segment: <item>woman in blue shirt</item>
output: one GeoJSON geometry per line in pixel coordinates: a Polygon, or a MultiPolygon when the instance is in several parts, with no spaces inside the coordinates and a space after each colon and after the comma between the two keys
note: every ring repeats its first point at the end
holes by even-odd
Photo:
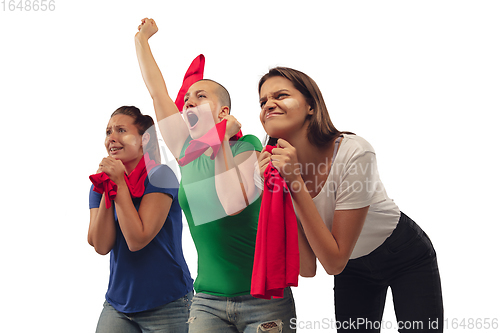
{"type": "Polygon", "coordinates": [[[159,164],[160,160],[157,137],[152,118],[141,114],[140,110],[132,106],[125,106],[118,109],[112,114],[106,130],[105,146],[109,155],[101,161],[97,174],[90,177],[94,184],[91,189],[89,198],[90,218],[88,241],[100,255],[110,254],[110,278],[103,310],[98,323],[96,332],[188,332],[189,309],[192,297],[193,283],[183,255],[181,238],[182,232],[181,210],[178,201],[178,182],[176,176],[168,166],[159,164]]]}

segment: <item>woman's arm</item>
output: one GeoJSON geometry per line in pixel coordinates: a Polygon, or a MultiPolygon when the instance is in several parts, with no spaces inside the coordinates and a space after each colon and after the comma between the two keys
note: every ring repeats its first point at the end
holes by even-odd
{"type": "Polygon", "coordinates": [[[119,224],[130,251],[139,251],[151,242],[163,226],[171,207],[172,199],[169,195],[162,193],[151,193],[147,194],[143,197],[138,212],[134,206],[128,188],[125,183],[118,186],[117,195],[115,199],[115,205],[119,224]]]}
{"type": "Polygon", "coordinates": [[[116,237],[116,228],[114,218],[114,212],[113,205],[108,209],[106,209],[105,201],[105,197],[103,194],[99,208],[94,208],[90,209],[90,220],[88,234],[88,243],[93,246],[96,252],[102,255],[105,255],[111,251],[115,243],[116,237]]]}
{"type": "Polygon", "coordinates": [[[300,275],[304,277],[314,277],[316,274],[316,256],[311,248],[307,239],[305,235],[304,230],[300,222],[298,222],[298,238],[300,261],[300,275]]]}
{"type": "Polygon", "coordinates": [[[138,212],[134,205],[127,185],[124,178],[125,168],[121,160],[116,160],[111,157],[106,157],[101,163],[104,165],[103,170],[117,186],[117,193],[114,201],[118,222],[129,249],[132,251],[137,251],[148,245],[161,229],[168,215],[172,203],[172,199],[168,194],[155,192],[143,195],[138,212]]]}
{"type": "Polygon", "coordinates": [[[250,204],[253,203],[260,194],[260,191],[255,184],[254,177],[255,164],[260,153],[255,151],[247,151],[234,156],[230,147],[229,139],[240,131],[241,125],[233,116],[229,115],[223,118],[227,120],[226,129],[226,133],[220,149],[215,158],[215,182],[217,194],[226,214],[231,215],[236,215],[250,204]]]}
{"type": "MultiPolygon", "coordinates": [[[[319,213],[298,170],[295,169],[299,167],[295,148],[284,140],[280,139],[277,144],[282,148],[273,150],[272,163],[289,184],[293,184],[290,189],[294,203],[294,207],[303,227],[304,234],[313,252],[325,269],[328,274],[335,275],[341,273],[348,261],[363,227],[366,216],[368,212],[369,206],[357,209],[345,210],[336,210],[334,215],[332,231],[328,230],[319,213]]],[[[311,273],[311,255],[306,255],[307,260],[306,263],[309,267],[304,267],[306,274],[311,273]]]]}
{"type": "Polygon", "coordinates": [[[158,31],[156,24],[153,19],[143,19],[138,32],[135,36],[135,42],[136,52],[142,76],[153,101],[155,111],[158,125],[163,138],[167,146],[175,158],[179,158],[183,146],[189,134],[188,128],[171,97],[169,95],[163,77],[159,68],[155,61],[148,42],[149,38],[158,31]]]}
{"type": "Polygon", "coordinates": [[[223,141],[223,145],[216,157],[215,162],[216,171],[215,182],[217,194],[226,214],[231,215],[236,215],[250,204],[253,203],[260,194],[260,190],[256,187],[253,176],[255,163],[259,155],[259,152],[253,151],[247,151],[239,154],[233,157],[228,141],[223,141]]]}
{"type": "Polygon", "coordinates": [[[300,186],[295,186],[291,192],[295,204],[295,208],[303,227],[305,236],[312,250],[328,274],[333,275],[341,274],[348,261],[361,232],[366,216],[368,212],[369,206],[358,209],[348,210],[336,210],[334,216],[332,230],[328,230],[317,209],[303,181],[298,180],[300,186]]]}

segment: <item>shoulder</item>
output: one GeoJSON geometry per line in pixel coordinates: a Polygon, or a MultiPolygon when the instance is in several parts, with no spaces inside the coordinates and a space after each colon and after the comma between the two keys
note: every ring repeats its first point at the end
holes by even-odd
{"type": "Polygon", "coordinates": [[[102,194],[100,194],[95,191],[94,190],[94,185],[92,184],[90,188],[89,197],[89,207],[90,209],[95,208],[99,208],[101,199],[102,198],[102,194]]]}
{"type": "Polygon", "coordinates": [[[173,171],[169,166],[164,164],[160,164],[149,170],[147,180],[150,183],[148,184],[158,188],[178,188],[179,186],[178,178],[173,171]]]}
{"type": "Polygon", "coordinates": [[[252,135],[245,135],[242,137],[237,141],[233,143],[233,148],[239,152],[240,152],[252,150],[259,151],[259,153],[262,149],[262,144],[258,138],[256,136],[252,135]]]}
{"type": "Polygon", "coordinates": [[[371,144],[367,140],[360,136],[348,134],[344,134],[344,139],[342,140],[341,147],[339,151],[343,150],[348,155],[363,155],[367,153],[375,153],[375,151],[371,144]]]}

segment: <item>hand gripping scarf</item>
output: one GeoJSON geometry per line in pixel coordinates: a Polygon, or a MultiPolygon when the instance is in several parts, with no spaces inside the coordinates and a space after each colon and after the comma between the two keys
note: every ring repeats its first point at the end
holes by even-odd
{"type": "MultiPolygon", "coordinates": [[[[283,298],[284,288],[298,285],[298,277],[300,268],[299,261],[298,238],[297,222],[290,194],[286,183],[276,168],[270,162],[264,173],[264,185],[257,234],[251,288],[251,295],[262,299],[283,298]]],[[[268,145],[264,150],[271,152],[275,146],[268,145]]]]}
{"type": "MultiPolygon", "coordinates": [[[[213,151],[210,158],[214,160],[221,146],[226,130],[227,120],[224,120],[218,123],[213,127],[208,132],[198,139],[191,140],[188,146],[185,151],[185,156],[181,158],[178,162],[180,166],[184,166],[201,156],[209,147],[212,147],[213,151]]],[[[243,136],[242,135],[240,130],[236,135],[231,138],[231,141],[236,141],[243,136]]]]}
{"type": "MultiPolygon", "coordinates": [[[[125,172],[125,181],[132,197],[138,198],[143,196],[145,189],[144,184],[145,180],[148,175],[148,171],[157,165],[154,160],[149,159],[149,154],[146,152],[132,172],[128,176],[125,172]]],[[[106,207],[108,210],[111,206],[111,200],[115,199],[117,192],[117,186],[109,177],[106,173],[102,172],[100,173],[91,175],[89,178],[94,185],[94,191],[100,194],[104,194],[105,196],[106,207]]]]}

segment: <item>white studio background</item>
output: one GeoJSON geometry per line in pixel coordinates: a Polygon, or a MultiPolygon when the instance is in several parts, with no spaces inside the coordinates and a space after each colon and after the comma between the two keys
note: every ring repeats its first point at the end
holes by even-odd
{"type": "MultiPolygon", "coordinates": [[[[377,150],[380,173],[390,197],[429,234],[438,253],[448,331],[465,329],[451,322],[500,318],[498,277],[499,233],[499,178],[498,137],[496,115],[500,109],[500,4],[496,1],[242,1],[54,1],[55,11],[9,10],[9,0],[0,3],[0,93],[3,190],[0,252],[2,267],[0,294],[3,304],[1,332],[34,332],[41,329],[53,332],[94,332],[107,286],[109,258],[97,255],[87,243],[89,176],[104,156],[104,130],[110,115],[120,105],[133,105],[154,116],[153,104],[142,80],[135,55],[134,35],[142,17],[153,17],[161,30],[151,39],[152,49],[172,96],[176,96],[188,65],[200,52],[206,56],[205,77],[221,82],[231,92],[234,114],[243,124],[242,131],[265,138],[258,117],[257,81],[270,67],[281,65],[299,69],[314,78],[322,90],[336,128],[352,131],[366,138],[377,150]]],[[[333,278],[320,271],[314,279],[301,278],[295,292],[299,332],[334,332],[333,325],[325,324],[333,320],[333,278]]],[[[185,222],[184,251],[192,273],[196,277],[196,253],[185,222]]],[[[389,292],[384,321],[396,323],[389,292]]]]}

